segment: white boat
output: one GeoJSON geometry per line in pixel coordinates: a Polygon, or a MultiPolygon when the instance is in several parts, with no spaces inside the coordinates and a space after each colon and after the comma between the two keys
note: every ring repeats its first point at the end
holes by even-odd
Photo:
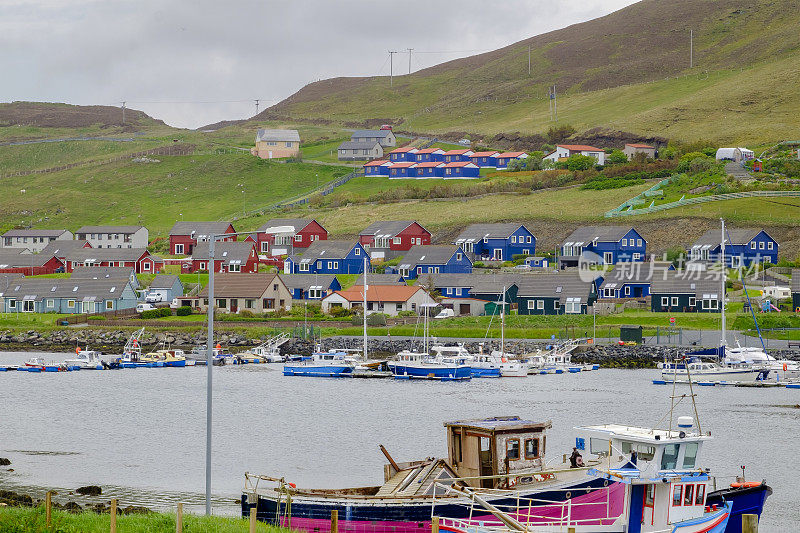
{"type": "Polygon", "coordinates": [[[791,360],[781,359],[777,359],[766,353],[763,349],[756,347],[742,347],[737,341],[737,347],[726,349],[726,362],[747,363],[768,371],[765,379],[781,382],[800,378],[800,362],[791,360]]]}
{"type": "Polygon", "coordinates": [[[315,352],[310,358],[306,358],[294,361],[288,361],[284,364],[283,373],[286,376],[341,377],[351,377],[355,366],[348,358],[346,352],[332,352],[315,352]]]}
{"type": "Polygon", "coordinates": [[[76,349],[76,354],[74,358],[66,359],[63,363],[68,367],[77,367],[81,369],[94,369],[101,370],[104,368],[103,364],[103,360],[100,352],[91,350],[84,350],[76,349]]]}

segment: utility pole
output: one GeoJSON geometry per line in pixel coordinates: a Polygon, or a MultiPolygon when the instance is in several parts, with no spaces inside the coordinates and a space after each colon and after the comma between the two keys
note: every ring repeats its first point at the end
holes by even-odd
{"type": "Polygon", "coordinates": [[[389,51],[390,59],[390,87],[394,86],[393,85],[393,55],[397,53],[399,53],[395,51],[389,51]]]}
{"type": "Polygon", "coordinates": [[[528,50],[528,74],[530,77],[531,73],[531,46],[529,43],[528,50]]]}
{"type": "Polygon", "coordinates": [[[255,103],[256,115],[258,114],[259,103],[259,99],[255,99],[255,103]]]}
{"type": "Polygon", "coordinates": [[[690,29],[690,70],[693,66],[693,31],[694,30],[690,29]]]}
{"type": "Polygon", "coordinates": [[[126,101],[122,101],[122,120],[123,126],[125,123],[125,115],[126,105],[126,101]]]}
{"type": "Polygon", "coordinates": [[[412,54],[413,48],[407,48],[409,56],[408,59],[409,60],[408,67],[408,74],[411,74],[411,66],[412,54]]]}
{"type": "Polygon", "coordinates": [[[557,115],[557,102],[556,87],[557,86],[553,85],[550,92],[549,97],[550,102],[551,106],[551,118],[557,123],[558,120],[557,115]]]}

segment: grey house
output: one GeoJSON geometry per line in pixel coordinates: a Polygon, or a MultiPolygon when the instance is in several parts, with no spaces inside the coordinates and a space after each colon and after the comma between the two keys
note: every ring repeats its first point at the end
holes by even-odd
{"type": "Polygon", "coordinates": [[[183,296],[184,290],[183,284],[178,275],[172,275],[160,274],[155,276],[148,289],[148,296],[157,295],[161,295],[161,302],[170,302],[174,299],[183,296]]]}
{"type": "Polygon", "coordinates": [[[17,248],[27,250],[34,253],[39,253],[51,242],[57,240],[73,240],[73,234],[66,229],[56,230],[20,229],[12,229],[2,235],[2,248],[17,248]]]}
{"type": "Polygon", "coordinates": [[[352,133],[351,137],[351,141],[356,142],[378,142],[383,148],[396,146],[396,139],[392,131],[393,130],[357,130],[352,133]]]}
{"type": "Polygon", "coordinates": [[[149,243],[149,231],[143,226],[83,226],[76,231],[74,236],[76,240],[89,242],[93,248],[146,248],[149,243]]]}
{"type": "Polygon", "coordinates": [[[665,276],[655,276],[651,283],[651,310],[655,312],[719,312],[722,293],[721,281],[705,272],[689,271],[668,271],[665,276]]]}
{"type": "Polygon", "coordinates": [[[0,312],[11,313],[59,313],[63,314],[82,313],[95,313],[133,308],[137,303],[136,293],[127,281],[119,279],[83,279],[25,278],[11,281],[8,287],[0,296],[0,312]]]}
{"type": "Polygon", "coordinates": [[[341,143],[337,150],[338,160],[345,161],[370,160],[382,157],[384,152],[382,146],[375,140],[369,141],[346,141],[341,143]]]}
{"type": "Polygon", "coordinates": [[[133,268],[131,267],[78,267],[74,269],[70,275],[70,280],[99,280],[103,279],[110,280],[117,280],[128,281],[135,290],[139,290],[141,286],[133,268]]]}
{"type": "Polygon", "coordinates": [[[519,315],[524,315],[586,314],[597,298],[597,292],[595,282],[582,280],[578,274],[574,272],[553,273],[524,275],[519,277],[516,301],[519,315]]]}

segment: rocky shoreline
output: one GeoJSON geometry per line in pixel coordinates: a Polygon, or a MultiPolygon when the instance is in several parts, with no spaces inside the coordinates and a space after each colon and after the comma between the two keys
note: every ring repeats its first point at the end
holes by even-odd
{"type": "MultiPolygon", "coordinates": [[[[32,330],[22,333],[0,331],[0,351],[47,351],[71,353],[76,346],[87,347],[109,354],[120,353],[131,332],[120,330],[111,331],[86,329],[68,329],[42,333],[32,330]]],[[[663,345],[620,346],[616,344],[585,345],[574,352],[573,361],[577,363],[598,363],[605,367],[650,368],[667,356],[679,353],[681,348],[663,345]]],[[[141,340],[144,347],[162,343],[189,351],[193,347],[208,342],[204,331],[191,333],[185,332],[146,332],[141,340]]],[[[419,348],[420,340],[371,338],[368,343],[368,351],[373,357],[384,358],[406,349],[419,348]]],[[[267,337],[252,337],[238,333],[222,333],[218,338],[220,343],[237,351],[262,343],[267,337]]],[[[546,342],[520,339],[508,339],[505,343],[505,351],[522,355],[546,348],[546,342]]],[[[281,347],[281,353],[310,355],[316,346],[310,340],[292,339],[281,347]]],[[[361,347],[361,339],[330,337],[322,340],[321,345],[324,350],[361,347]]],[[[775,350],[769,352],[777,358],[800,360],[800,352],[793,350],[775,350]]],[[[500,348],[498,340],[483,342],[482,350],[489,352],[500,348]]],[[[477,352],[482,348],[479,342],[468,342],[463,345],[471,352],[477,352]]],[[[445,339],[439,340],[446,344],[456,344],[445,339]]]]}

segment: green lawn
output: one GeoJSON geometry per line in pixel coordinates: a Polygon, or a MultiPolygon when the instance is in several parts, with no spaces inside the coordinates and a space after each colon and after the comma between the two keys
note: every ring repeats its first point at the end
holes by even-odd
{"type": "MultiPolygon", "coordinates": [[[[85,512],[76,514],[63,511],[52,510],[52,525],[47,528],[44,506],[34,508],[0,507],[0,531],[15,533],[36,533],[50,531],[65,533],[107,533],[110,529],[110,515],[85,512]]],[[[145,514],[117,515],[116,524],[118,533],[173,533],[176,529],[176,514],[152,513],[145,514]]],[[[244,533],[249,531],[249,521],[241,518],[196,516],[184,513],[183,520],[183,531],[189,533],[244,533]]],[[[257,532],[284,533],[289,531],[259,521],[256,526],[257,532]]]]}
{"type": "Polygon", "coordinates": [[[31,170],[51,168],[71,163],[102,160],[121,155],[142,151],[164,145],[164,141],[156,140],[144,140],[128,142],[100,141],[76,141],[39,144],[31,144],[0,147],[0,175],[6,172],[21,170],[31,170]]]}

